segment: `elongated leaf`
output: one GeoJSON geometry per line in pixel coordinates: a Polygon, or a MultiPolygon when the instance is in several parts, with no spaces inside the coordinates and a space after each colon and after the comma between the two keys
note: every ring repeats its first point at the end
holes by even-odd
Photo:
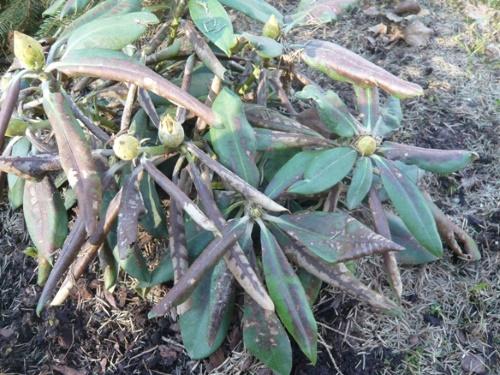
{"type": "Polygon", "coordinates": [[[398,262],[404,265],[416,265],[429,263],[439,259],[423,247],[408,230],[402,220],[397,216],[386,211],[386,213],[389,224],[391,236],[393,241],[404,247],[403,251],[397,253],[398,262]]]}
{"type": "Polygon", "coordinates": [[[363,121],[364,126],[368,129],[373,129],[376,123],[379,118],[380,113],[379,102],[379,93],[377,87],[362,87],[354,86],[358,110],[362,113],[363,121]]]}
{"type": "Polygon", "coordinates": [[[166,218],[166,214],[153,181],[150,176],[144,176],[140,183],[140,192],[144,202],[145,214],[140,218],[140,223],[148,233],[157,238],[167,238],[168,236],[166,218]]]}
{"type": "Polygon", "coordinates": [[[343,291],[378,310],[395,315],[400,315],[402,310],[393,302],[382,295],[372,290],[358,280],[347,267],[343,263],[333,264],[328,263],[310,253],[297,243],[293,241],[278,229],[273,226],[273,232],[286,254],[296,263],[307,271],[321,280],[335,287],[339,288],[343,291]]]}
{"type": "Polygon", "coordinates": [[[63,244],[68,232],[67,226],[68,220],[64,204],[60,195],[49,178],[46,177],[39,182],[31,181],[26,181],[24,188],[24,198],[23,211],[24,217],[30,238],[40,254],[47,260],[50,260],[55,251],[60,248],[63,244]]]}
{"type": "Polygon", "coordinates": [[[0,171],[15,175],[23,178],[24,179],[35,179],[44,177],[47,173],[61,170],[61,164],[58,156],[54,155],[37,155],[35,156],[18,157],[4,156],[0,157],[0,171]]]}
{"type": "Polygon", "coordinates": [[[212,109],[216,113],[220,120],[220,125],[210,128],[210,135],[211,141],[216,152],[220,159],[221,163],[237,174],[247,182],[253,186],[257,186],[259,181],[259,172],[255,163],[256,145],[255,136],[252,129],[245,116],[243,109],[242,103],[238,96],[228,89],[224,88],[214,101],[212,109]]]}
{"type": "Polygon", "coordinates": [[[327,139],[316,136],[310,136],[298,133],[290,133],[258,128],[254,130],[256,141],[256,151],[272,151],[292,148],[313,147],[331,147],[331,143],[327,139]]]}
{"type": "Polygon", "coordinates": [[[278,42],[268,37],[263,36],[259,36],[253,35],[249,33],[243,33],[242,36],[249,42],[252,47],[254,47],[258,55],[264,58],[269,59],[278,57],[283,54],[283,46],[278,42]]]}
{"type": "Polygon", "coordinates": [[[115,50],[119,50],[138,39],[146,30],[148,26],[158,23],[158,19],[154,14],[147,12],[134,12],[131,13],[96,19],[83,25],[71,33],[66,46],[67,51],[82,49],[99,48],[115,50]]]}
{"type": "Polygon", "coordinates": [[[278,111],[274,109],[263,106],[250,103],[245,103],[245,113],[249,122],[254,126],[276,131],[298,133],[314,136],[320,136],[320,134],[290,117],[285,116],[278,111]]]}
{"type": "Polygon", "coordinates": [[[295,11],[290,17],[292,19],[291,24],[287,26],[290,28],[296,25],[318,25],[335,21],[340,14],[357,2],[357,0],[301,0],[295,11]]]}
{"type": "Polygon", "coordinates": [[[67,16],[70,16],[82,11],[88,4],[90,0],[67,0],[65,4],[62,8],[60,13],[60,17],[61,19],[67,16]]]}
{"type": "Polygon", "coordinates": [[[306,169],[313,159],[318,155],[319,151],[302,151],[291,158],[274,176],[265,189],[265,194],[269,197],[273,199],[277,197],[296,182],[302,179],[306,169]]]}
{"type": "Polygon", "coordinates": [[[305,171],[303,180],[295,182],[288,190],[288,192],[300,194],[312,194],[321,192],[330,188],[342,180],[351,170],[357,158],[357,152],[353,149],[349,147],[340,147],[334,149],[322,151],[315,157],[307,167],[305,171]]]}
{"type": "Polygon", "coordinates": [[[377,86],[390,94],[400,98],[404,98],[418,96],[423,94],[423,89],[418,85],[403,80],[395,76],[351,51],[334,43],[317,40],[312,40],[306,44],[302,56],[303,60],[310,66],[326,74],[332,79],[351,83],[361,87],[377,86]]]}
{"type": "Polygon", "coordinates": [[[397,97],[389,96],[384,106],[380,110],[381,113],[378,119],[375,123],[371,128],[371,132],[373,135],[382,137],[387,135],[396,130],[400,127],[403,117],[400,101],[397,97]]]}
{"type": "Polygon", "coordinates": [[[315,102],[321,121],[334,133],[342,137],[353,137],[357,132],[356,119],[352,116],[344,103],[336,93],[330,90],[325,92],[319,87],[315,85],[307,85],[301,91],[296,94],[297,98],[302,99],[311,99],[315,102]]]}
{"type": "Polygon", "coordinates": [[[381,153],[388,159],[393,160],[398,160],[404,163],[417,165],[420,168],[442,174],[448,174],[462,169],[479,157],[473,152],[462,150],[450,150],[428,149],[391,142],[384,142],[380,149],[381,153]]]}
{"type": "Polygon", "coordinates": [[[189,0],[188,4],[190,15],[198,29],[213,43],[223,51],[226,55],[230,56],[231,54],[230,50],[236,43],[236,39],[233,31],[233,27],[229,16],[222,5],[216,0],[189,0]]]}
{"type": "MultiPolygon", "coordinates": [[[[243,323],[243,340],[245,348],[268,367],[280,375],[286,375],[290,374],[292,363],[292,352],[290,342],[287,334],[281,323],[273,311],[263,309],[252,299],[245,295],[242,323],[243,323]]],[[[248,251],[250,261],[253,267],[256,267],[255,254],[253,253],[252,242],[250,240],[248,251]]]]}
{"type": "Polygon", "coordinates": [[[283,15],[275,8],[267,2],[263,0],[220,0],[218,1],[224,5],[239,11],[244,14],[253,19],[259,21],[263,23],[267,22],[270,16],[273,15],[277,18],[279,23],[283,23],[283,15]]]}
{"type": "Polygon", "coordinates": [[[317,325],[315,320],[304,290],[300,281],[285,257],[277,241],[265,225],[261,225],[261,235],[262,259],[265,278],[268,289],[275,306],[278,315],[283,324],[305,354],[313,364],[317,361],[317,325]]]}
{"type": "Polygon", "coordinates": [[[123,14],[140,10],[142,6],[142,0],[107,0],[98,4],[71,22],[62,32],[60,38],[66,37],[73,31],[77,29],[81,26],[98,18],[110,17],[111,16],[123,14]]]}
{"type": "MultiPolygon", "coordinates": [[[[8,199],[10,205],[14,210],[20,207],[23,203],[23,199],[25,180],[22,178],[13,174],[7,174],[8,190],[8,199]]],[[[11,157],[27,156],[31,149],[31,143],[27,138],[24,137],[20,138],[11,140],[11,142],[14,142],[11,152],[11,157]]]]}
{"type": "Polygon", "coordinates": [[[190,357],[195,360],[205,358],[217,350],[222,343],[227,333],[232,315],[234,303],[232,298],[226,309],[222,313],[222,318],[214,340],[212,344],[208,343],[210,311],[217,307],[218,302],[215,290],[215,285],[219,276],[224,271],[225,265],[221,260],[210,273],[203,277],[199,285],[192,294],[192,308],[180,316],[180,326],[183,343],[190,357]]]}
{"type": "Polygon", "coordinates": [[[299,278],[308,298],[310,305],[313,306],[319,295],[322,284],[322,280],[313,275],[304,269],[300,267],[297,271],[297,275],[299,278]]]}
{"type": "Polygon", "coordinates": [[[439,236],[434,218],[422,194],[416,185],[399,170],[394,163],[375,155],[374,159],[379,170],[384,188],[388,195],[397,212],[407,227],[419,242],[436,257],[440,257],[443,252],[441,240],[439,236]]]}
{"type": "Polygon", "coordinates": [[[43,85],[43,104],[44,108],[54,132],[59,151],[60,160],[62,167],[66,174],[69,184],[75,191],[78,198],[78,202],[80,213],[84,217],[85,225],[88,234],[93,234],[97,227],[97,218],[99,214],[102,199],[101,182],[88,144],[81,128],[64,97],[60,92],[51,90],[47,81],[43,85]]]}
{"type": "Polygon", "coordinates": [[[304,212],[291,215],[283,215],[278,218],[273,218],[272,221],[292,238],[317,256],[328,262],[335,263],[392,250],[403,250],[400,246],[382,236],[377,234],[361,223],[344,212],[304,212]]]}
{"type": "Polygon", "coordinates": [[[42,14],[44,17],[48,16],[52,16],[56,15],[59,10],[64,4],[66,0],[54,0],[52,3],[42,14]]]}
{"type": "Polygon", "coordinates": [[[63,60],[51,64],[45,69],[48,71],[58,70],[70,76],[88,76],[97,77],[112,80],[131,83],[148,90],[168,100],[181,107],[188,108],[195,114],[203,119],[207,124],[216,124],[215,116],[209,107],[200,102],[189,94],[150,69],[136,61],[132,60],[124,54],[116,51],[112,51],[104,49],[89,49],[87,50],[81,50],[71,51],[64,56],[63,60]]]}
{"type": "Polygon", "coordinates": [[[357,161],[355,167],[353,171],[353,177],[347,193],[346,201],[346,205],[349,210],[356,209],[368,193],[372,185],[373,175],[373,168],[372,163],[370,159],[366,157],[360,157],[357,161]]]}

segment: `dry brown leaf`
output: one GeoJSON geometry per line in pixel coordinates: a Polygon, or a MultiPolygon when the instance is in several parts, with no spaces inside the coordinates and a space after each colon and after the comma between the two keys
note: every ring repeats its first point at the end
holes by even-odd
{"type": "Polygon", "coordinates": [[[371,32],[377,36],[379,35],[383,35],[387,34],[388,28],[384,23],[381,23],[369,28],[368,31],[371,32]]]}
{"type": "Polygon", "coordinates": [[[410,46],[419,47],[427,45],[429,43],[431,35],[433,34],[433,30],[424,25],[420,20],[414,20],[407,25],[403,32],[403,38],[410,46]]]}
{"type": "Polygon", "coordinates": [[[67,366],[63,366],[55,365],[52,369],[62,374],[63,375],[86,375],[86,372],[83,370],[77,370],[67,366]]]}
{"type": "Polygon", "coordinates": [[[485,362],[484,358],[477,354],[467,353],[462,359],[461,366],[464,371],[469,374],[476,374],[480,375],[488,373],[487,372],[484,362],[485,362]]]}
{"type": "Polygon", "coordinates": [[[398,16],[413,14],[417,14],[420,12],[421,8],[419,3],[415,0],[403,0],[395,7],[394,11],[398,16]]]}

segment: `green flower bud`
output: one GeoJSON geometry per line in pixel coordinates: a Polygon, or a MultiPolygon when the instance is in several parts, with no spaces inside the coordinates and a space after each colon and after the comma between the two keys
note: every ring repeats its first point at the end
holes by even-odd
{"type": "Polygon", "coordinates": [[[14,53],[16,57],[24,68],[29,70],[38,71],[42,70],[45,64],[45,59],[42,47],[40,43],[33,38],[20,32],[14,31],[14,53]]]}
{"type": "Polygon", "coordinates": [[[262,31],[262,35],[268,37],[272,39],[276,39],[280,36],[281,32],[280,26],[278,21],[274,14],[273,15],[272,14],[264,25],[262,31]]]}
{"type": "Polygon", "coordinates": [[[377,147],[377,143],[375,139],[371,136],[361,136],[356,143],[356,147],[359,152],[362,156],[368,156],[372,155],[375,151],[377,147]]]}
{"type": "Polygon", "coordinates": [[[167,113],[161,118],[160,125],[158,132],[158,136],[162,144],[169,148],[175,149],[183,143],[184,139],[184,130],[181,124],[176,121],[171,115],[167,113]]]}
{"type": "Polygon", "coordinates": [[[113,150],[115,154],[119,159],[127,161],[131,160],[135,158],[139,155],[139,147],[140,145],[138,139],[131,135],[127,134],[123,134],[118,137],[114,140],[113,150]]]}

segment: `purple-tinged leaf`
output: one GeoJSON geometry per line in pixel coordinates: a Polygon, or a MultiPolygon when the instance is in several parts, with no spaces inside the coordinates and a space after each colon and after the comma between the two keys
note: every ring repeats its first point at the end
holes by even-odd
{"type": "Polygon", "coordinates": [[[429,149],[401,144],[393,142],[384,142],[379,149],[382,155],[391,160],[398,160],[404,163],[417,165],[419,168],[441,174],[447,174],[455,172],[464,168],[470,163],[479,157],[476,153],[464,150],[449,150],[429,149]]]}
{"type": "Polygon", "coordinates": [[[433,215],[418,187],[392,162],[377,156],[372,156],[378,168],[384,188],[388,195],[397,212],[405,224],[418,241],[435,256],[440,257],[443,252],[442,244],[433,215]]]}
{"type": "Polygon", "coordinates": [[[297,269],[297,275],[299,278],[304,289],[311,307],[313,307],[319,295],[320,291],[323,281],[302,268],[297,269]]]}
{"type": "Polygon", "coordinates": [[[268,290],[275,305],[276,311],[281,321],[288,331],[311,362],[315,365],[317,358],[317,325],[315,320],[303,287],[293,269],[287,260],[275,238],[262,222],[259,222],[261,233],[262,260],[265,278],[268,290]]]}
{"type": "Polygon", "coordinates": [[[46,155],[41,155],[21,157],[4,156],[0,157],[0,171],[18,176],[24,179],[38,179],[42,178],[50,172],[59,171],[61,170],[61,164],[58,155],[46,155]]]}
{"type": "Polygon", "coordinates": [[[21,81],[23,73],[21,72],[14,76],[11,81],[8,88],[3,101],[1,104],[0,115],[0,150],[2,150],[4,144],[6,132],[17,102],[21,86],[21,81]]]}
{"type": "Polygon", "coordinates": [[[283,215],[279,217],[266,217],[292,238],[314,254],[327,262],[336,263],[384,252],[402,250],[400,246],[382,236],[377,234],[361,223],[344,212],[304,212],[291,215],[283,215]]]}
{"type": "MultiPolygon", "coordinates": [[[[23,197],[25,181],[24,179],[14,174],[9,173],[7,176],[8,188],[8,198],[10,206],[15,210],[19,208],[23,203],[23,197]]],[[[12,139],[6,149],[7,152],[10,147],[10,157],[24,157],[28,155],[31,149],[31,142],[25,137],[18,137],[12,139]]]]}
{"type": "Polygon", "coordinates": [[[302,54],[303,60],[310,66],[326,74],[332,79],[351,83],[361,87],[368,87],[375,86],[380,88],[390,94],[399,98],[405,98],[423,95],[423,90],[419,85],[405,81],[399,78],[351,51],[334,43],[317,40],[312,40],[306,44],[302,54]]]}
{"type": "Polygon", "coordinates": [[[291,133],[258,128],[254,130],[256,141],[256,150],[262,152],[267,152],[292,148],[315,147],[331,147],[332,143],[328,140],[324,138],[316,136],[312,136],[296,133],[291,133]]]}
{"type": "Polygon", "coordinates": [[[75,191],[78,198],[78,203],[80,212],[84,219],[87,232],[90,235],[94,233],[97,228],[97,218],[99,215],[102,198],[101,183],[91,151],[84,134],[72,111],[62,93],[49,87],[49,82],[43,83],[43,106],[53,129],[58,147],[61,165],[68,179],[69,184],[75,191]]]}

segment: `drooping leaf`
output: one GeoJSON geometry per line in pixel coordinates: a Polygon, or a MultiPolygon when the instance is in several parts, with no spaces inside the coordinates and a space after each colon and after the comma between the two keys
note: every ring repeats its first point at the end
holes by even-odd
{"type": "Polygon", "coordinates": [[[263,36],[256,36],[246,32],[241,35],[255,48],[258,55],[264,58],[269,59],[278,57],[283,54],[283,46],[278,42],[270,38],[263,36]]]}
{"type": "Polygon", "coordinates": [[[379,118],[380,113],[379,102],[379,93],[377,87],[362,87],[354,86],[355,95],[356,95],[357,108],[361,113],[363,118],[363,122],[364,126],[368,129],[373,129],[376,123],[379,118]]]}
{"type": "Polygon", "coordinates": [[[342,180],[351,170],[357,158],[358,154],[353,148],[347,147],[338,147],[338,148],[321,151],[308,165],[305,171],[303,180],[295,182],[287,191],[291,193],[304,194],[312,194],[321,192],[330,188],[342,180]]]}
{"type": "Polygon", "coordinates": [[[62,246],[67,236],[68,230],[68,220],[62,199],[49,177],[46,177],[39,182],[33,181],[26,181],[24,188],[24,198],[23,211],[24,217],[30,238],[40,254],[46,259],[50,260],[55,251],[62,246]]]}
{"type": "Polygon", "coordinates": [[[41,155],[21,157],[0,156],[0,171],[15,175],[25,179],[36,179],[44,177],[47,173],[61,170],[61,164],[58,156],[54,155],[47,154],[41,155]]]}
{"type": "Polygon", "coordinates": [[[367,157],[360,157],[357,161],[354,168],[352,180],[347,192],[346,201],[346,205],[349,210],[356,209],[363,200],[369,191],[372,185],[373,175],[373,168],[371,160],[367,157]]]}
{"type": "Polygon", "coordinates": [[[79,124],[75,118],[69,106],[61,92],[50,89],[48,81],[42,85],[43,91],[43,105],[51,125],[54,131],[59,153],[61,165],[66,174],[69,184],[75,191],[78,198],[78,204],[80,212],[84,219],[86,229],[88,234],[93,234],[97,227],[97,218],[99,215],[102,198],[101,183],[91,152],[90,148],[86,141],[85,136],[79,124]]]}
{"type": "Polygon", "coordinates": [[[275,16],[280,24],[283,23],[283,15],[275,8],[267,2],[263,0],[219,0],[222,4],[229,7],[239,11],[253,19],[261,22],[266,23],[271,15],[275,16]]]}
{"type": "Polygon", "coordinates": [[[138,39],[147,29],[148,25],[153,25],[159,22],[157,18],[154,14],[147,12],[134,12],[132,13],[122,14],[109,17],[100,18],[82,25],[71,33],[67,43],[66,50],[69,51],[81,49],[100,48],[104,49],[119,50],[138,39]]]}
{"type": "Polygon", "coordinates": [[[278,218],[274,217],[272,221],[292,238],[314,254],[328,262],[335,263],[393,250],[402,250],[400,246],[384,237],[377,234],[361,223],[344,212],[310,212],[296,213],[292,215],[283,215],[278,218]]]}
{"type": "Polygon", "coordinates": [[[388,195],[397,212],[407,227],[419,242],[435,256],[440,257],[443,252],[442,244],[439,235],[434,218],[424,198],[416,185],[402,172],[396,166],[393,162],[378,156],[373,157],[379,170],[384,188],[388,195]]]}
{"type": "Polygon", "coordinates": [[[222,318],[214,340],[211,345],[208,341],[210,312],[217,307],[218,302],[215,288],[218,278],[225,268],[224,262],[220,261],[201,281],[193,293],[191,299],[192,305],[190,310],[181,315],[179,322],[183,343],[190,357],[195,360],[207,357],[219,348],[223,341],[227,333],[232,315],[234,303],[233,297],[225,310],[221,312],[222,318]]]}
{"type": "MultiPolygon", "coordinates": [[[[292,352],[290,342],[286,332],[274,311],[263,309],[252,299],[245,294],[242,324],[243,322],[243,340],[245,348],[268,367],[278,374],[282,375],[286,375],[290,374],[292,363],[292,352]]],[[[250,240],[248,251],[250,261],[253,267],[257,267],[251,241],[250,240]]]]}
{"type": "Polygon", "coordinates": [[[210,136],[213,147],[220,159],[221,163],[237,174],[247,182],[253,186],[257,186],[259,181],[259,172],[255,163],[256,143],[254,132],[247,120],[244,112],[242,103],[238,96],[228,89],[224,88],[217,97],[214,102],[212,108],[220,120],[220,125],[210,128],[210,136]]]}
{"type": "Polygon", "coordinates": [[[404,247],[404,250],[396,254],[399,263],[405,265],[417,265],[432,262],[438,259],[440,259],[432,254],[421,245],[409,231],[401,219],[397,216],[386,211],[386,214],[389,224],[391,236],[393,241],[404,247]]]}
{"type": "MultiPolygon", "coordinates": [[[[7,176],[8,188],[8,198],[10,206],[15,210],[20,207],[23,203],[23,199],[25,180],[18,176],[9,173],[7,176]]],[[[15,143],[13,144],[10,157],[14,157],[27,156],[31,149],[31,143],[27,138],[23,137],[22,138],[14,139],[10,141],[15,143]]]]}
{"type": "Polygon", "coordinates": [[[301,91],[296,94],[297,98],[302,99],[311,99],[315,102],[321,121],[333,132],[341,137],[351,137],[357,134],[356,120],[350,113],[347,107],[337,94],[330,90],[325,92],[321,90],[321,88],[315,85],[307,85],[301,91]]]}
{"type": "Polygon", "coordinates": [[[397,97],[389,96],[384,106],[380,110],[381,114],[372,127],[371,132],[373,135],[383,137],[399,128],[401,124],[403,117],[400,101],[397,97]]]}
{"type": "Polygon", "coordinates": [[[344,291],[354,297],[378,310],[391,314],[400,315],[402,310],[393,302],[382,295],[372,290],[358,280],[347,267],[344,263],[331,264],[324,261],[320,258],[313,255],[296,242],[294,242],[280,230],[273,226],[273,232],[288,257],[308,272],[325,282],[344,291]]]}
{"type": "Polygon", "coordinates": [[[92,8],[71,22],[62,32],[60,38],[67,37],[73,31],[77,29],[81,26],[96,19],[139,11],[142,6],[142,0],[105,0],[92,8]]]}
{"type": "Polygon", "coordinates": [[[287,28],[290,28],[296,25],[318,25],[331,22],[336,20],[338,16],[357,2],[357,0],[301,0],[298,6],[290,17],[291,21],[287,28]]]}
{"type": "Polygon", "coordinates": [[[90,49],[71,51],[65,55],[63,59],[49,65],[46,69],[49,72],[56,70],[60,71],[69,76],[84,76],[97,77],[117,81],[131,83],[154,93],[181,107],[188,108],[197,116],[201,117],[207,124],[215,124],[216,120],[215,115],[210,108],[180,88],[152,70],[143,65],[139,62],[132,59],[123,53],[104,49],[95,48],[90,49]]]}
{"type": "Polygon", "coordinates": [[[236,43],[236,39],[233,30],[232,22],[224,8],[217,0],[189,0],[188,4],[190,15],[196,26],[207,38],[224,52],[227,56],[231,55],[231,49],[236,43]]]}
{"type": "Polygon", "coordinates": [[[366,87],[375,86],[379,87],[391,95],[401,98],[405,98],[423,95],[423,89],[418,85],[403,80],[395,76],[360,56],[349,50],[334,43],[317,40],[312,40],[306,44],[302,54],[303,59],[309,66],[326,74],[332,79],[351,83],[361,87],[366,87]]]}
{"type": "Polygon", "coordinates": [[[475,152],[463,150],[449,150],[429,149],[401,144],[393,142],[384,142],[379,149],[386,158],[392,160],[398,160],[406,164],[413,164],[418,166],[419,168],[441,174],[448,174],[462,169],[479,157],[475,152]]]}
{"type": "Polygon", "coordinates": [[[277,197],[288,188],[304,177],[305,170],[314,158],[318,155],[318,151],[312,151],[303,151],[298,153],[282,166],[267,186],[264,193],[269,197],[273,199],[277,197]]]}
{"type": "Polygon", "coordinates": [[[265,225],[261,225],[261,235],[262,257],[263,266],[266,283],[280,320],[305,354],[313,364],[317,362],[317,325],[303,288],[301,283],[282,251],[277,241],[265,225]]]}

